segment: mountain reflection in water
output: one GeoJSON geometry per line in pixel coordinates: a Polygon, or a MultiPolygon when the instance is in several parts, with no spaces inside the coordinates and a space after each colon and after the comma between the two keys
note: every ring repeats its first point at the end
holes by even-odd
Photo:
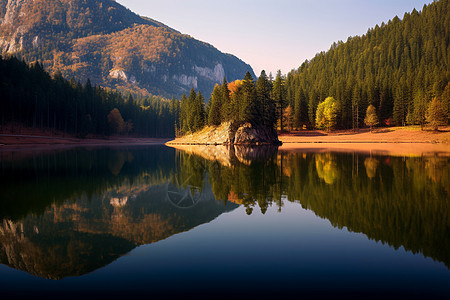
{"type": "Polygon", "coordinates": [[[329,221],[335,227],[365,234],[368,238],[432,258],[450,267],[449,212],[449,158],[440,156],[409,157],[372,156],[367,154],[322,152],[280,152],[275,148],[234,148],[201,146],[180,150],[163,147],[151,147],[104,149],[78,149],[40,154],[1,152],[0,177],[2,185],[0,192],[0,263],[43,278],[60,279],[69,276],[80,276],[105,266],[140,245],[155,243],[178,233],[188,231],[242,205],[249,216],[257,210],[264,214],[271,205],[282,211],[285,201],[296,203],[329,221]]]}

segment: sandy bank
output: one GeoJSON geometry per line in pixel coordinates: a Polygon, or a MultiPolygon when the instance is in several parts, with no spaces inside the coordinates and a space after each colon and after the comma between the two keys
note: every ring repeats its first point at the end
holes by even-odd
{"type": "Polygon", "coordinates": [[[312,131],[302,131],[285,134],[280,134],[279,139],[284,143],[279,149],[283,151],[299,151],[303,152],[334,151],[346,152],[353,151],[377,154],[408,156],[433,155],[437,154],[446,156],[450,155],[450,127],[443,128],[438,132],[426,130],[422,131],[417,127],[396,127],[379,129],[371,132],[367,129],[360,130],[358,134],[350,130],[338,131],[330,133],[316,130],[312,131]]]}
{"type": "Polygon", "coordinates": [[[419,127],[413,126],[408,127],[399,127],[383,128],[377,129],[372,132],[367,129],[361,129],[358,133],[351,130],[342,130],[329,133],[320,130],[302,131],[298,131],[279,135],[279,139],[284,143],[433,143],[446,144],[450,145],[450,127],[442,127],[440,131],[437,132],[429,130],[421,131],[419,127]]]}

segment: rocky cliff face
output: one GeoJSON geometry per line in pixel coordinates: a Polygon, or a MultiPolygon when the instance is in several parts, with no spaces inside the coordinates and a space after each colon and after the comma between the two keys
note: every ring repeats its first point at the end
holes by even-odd
{"type": "Polygon", "coordinates": [[[227,122],[215,127],[209,126],[204,128],[202,131],[179,138],[178,138],[166,144],[171,145],[181,144],[192,145],[240,145],[247,146],[270,145],[274,145],[276,146],[281,145],[277,133],[275,129],[261,126],[255,126],[249,123],[247,123],[237,126],[229,122],[227,122]]]}
{"type": "Polygon", "coordinates": [[[0,55],[16,55],[29,61],[39,60],[49,72],[60,71],[66,78],[74,77],[83,81],[90,77],[92,83],[108,87],[148,94],[179,97],[183,93],[187,93],[193,87],[200,90],[206,95],[210,93],[215,83],[221,83],[224,76],[230,81],[242,78],[248,70],[254,75],[251,67],[232,55],[222,53],[212,46],[196,40],[152,19],[140,17],[114,1],[110,0],[0,0],[0,55]]]}

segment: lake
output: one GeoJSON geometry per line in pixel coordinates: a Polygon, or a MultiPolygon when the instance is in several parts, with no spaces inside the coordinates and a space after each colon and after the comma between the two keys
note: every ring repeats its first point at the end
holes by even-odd
{"type": "Polygon", "coordinates": [[[39,295],[73,297],[94,296],[113,297],[141,296],[224,299],[327,297],[400,298],[447,298],[450,294],[450,179],[449,155],[401,157],[349,152],[333,152],[325,149],[290,152],[269,148],[204,150],[187,152],[158,145],[152,146],[109,148],[77,148],[62,150],[0,152],[0,288],[3,295],[27,297],[39,295]]]}

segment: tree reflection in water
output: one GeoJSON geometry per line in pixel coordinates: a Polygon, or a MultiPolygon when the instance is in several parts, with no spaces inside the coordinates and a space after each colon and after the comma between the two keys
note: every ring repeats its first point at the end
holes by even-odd
{"type": "Polygon", "coordinates": [[[85,274],[110,263],[138,245],[153,243],[208,222],[222,214],[243,205],[247,214],[265,213],[270,206],[276,206],[281,212],[284,201],[290,201],[312,211],[319,217],[328,219],[333,226],[364,234],[371,239],[427,256],[444,263],[450,268],[449,213],[449,158],[440,156],[406,157],[379,156],[356,153],[335,153],[327,151],[305,152],[281,152],[274,148],[201,147],[177,150],[160,147],[135,149],[82,149],[39,154],[1,153],[0,178],[2,185],[0,192],[0,261],[4,264],[43,277],[57,279],[85,274]]]}
{"type": "Polygon", "coordinates": [[[191,147],[188,151],[181,151],[177,153],[182,163],[180,172],[198,179],[203,178],[207,173],[215,198],[245,206],[247,214],[252,214],[257,206],[263,215],[269,206],[277,205],[281,211],[284,201],[299,203],[303,208],[310,209],[319,217],[328,219],[333,226],[340,228],[347,227],[350,231],[363,233],[371,239],[388,243],[395,248],[403,247],[414,253],[420,253],[443,262],[450,268],[449,211],[449,179],[450,169],[449,158],[444,156],[401,157],[379,156],[358,153],[308,152],[278,152],[271,149],[259,148],[259,155],[254,155],[256,151],[246,151],[254,154],[251,158],[238,157],[236,149],[231,149],[227,154],[232,165],[223,164],[221,159],[209,159],[204,148],[200,148],[200,155],[195,155],[195,147],[191,147]]]}

